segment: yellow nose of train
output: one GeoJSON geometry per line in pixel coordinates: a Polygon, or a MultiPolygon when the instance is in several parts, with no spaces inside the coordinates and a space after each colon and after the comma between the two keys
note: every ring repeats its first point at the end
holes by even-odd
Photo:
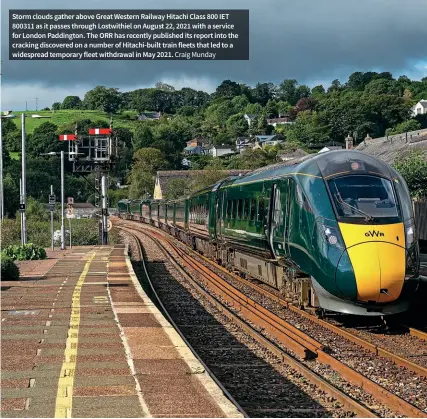
{"type": "Polygon", "coordinates": [[[384,225],[364,225],[339,223],[340,228],[353,269],[356,281],[357,291],[357,300],[364,302],[373,301],[379,303],[385,303],[395,300],[400,296],[404,282],[406,257],[404,226],[403,223],[384,225]]]}

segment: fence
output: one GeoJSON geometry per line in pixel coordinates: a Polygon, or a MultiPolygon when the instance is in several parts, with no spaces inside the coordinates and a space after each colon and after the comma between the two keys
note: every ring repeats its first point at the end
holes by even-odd
{"type": "Polygon", "coordinates": [[[419,240],[427,240],[427,201],[414,201],[413,204],[415,215],[417,234],[419,240]]]}

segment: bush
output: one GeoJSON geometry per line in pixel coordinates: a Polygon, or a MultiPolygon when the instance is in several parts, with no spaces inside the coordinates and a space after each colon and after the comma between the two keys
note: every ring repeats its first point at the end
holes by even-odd
{"type": "Polygon", "coordinates": [[[19,269],[15,264],[12,259],[3,253],[2,253],[0,257],[1,257],[1,280],[5,281],[10,280],[18,280],[19,278],[19,269]]]}
{"type": "Polygon", "coordinates": [[[4,254],[13,260],[35,260],[46,259],[46,252],[44,248],[33,244],[29,243],[24,245],[13,245],[9,246],[4,249],[4,254]]]}

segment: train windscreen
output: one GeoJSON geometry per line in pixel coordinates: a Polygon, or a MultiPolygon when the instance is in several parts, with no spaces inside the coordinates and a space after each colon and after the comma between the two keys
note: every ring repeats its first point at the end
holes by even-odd
{"type": "Polygon", "coordinates": [[[366,219],[367,221],[379,218],[387,218],[387,219],[399,217],[397,203],[392,184],[389,180],[381,177],[365,175],[350,175],[332,179],[327,182],[339,217],[348,218],[358,218],[366,219]]]}

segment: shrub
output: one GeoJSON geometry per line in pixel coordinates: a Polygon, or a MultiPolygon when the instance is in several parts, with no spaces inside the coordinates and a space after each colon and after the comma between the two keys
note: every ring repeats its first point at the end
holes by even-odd
{"type": "Polygon", "coordinates": [[[19,269],[15,264],[12,259],[3,253],[2,253],[0,257],[1,257],[1,280],[5,281],[10,280],[18,280],[19,278],[19,269]]]}
{"type": "Polygon", "coordinates": [[[13,245],[9,246],[4,249],[4,254],[13,260],[33,260],[46,259],[46,252],[44,248],[33,244],[29,243],[24,245],[13,245]]]}

